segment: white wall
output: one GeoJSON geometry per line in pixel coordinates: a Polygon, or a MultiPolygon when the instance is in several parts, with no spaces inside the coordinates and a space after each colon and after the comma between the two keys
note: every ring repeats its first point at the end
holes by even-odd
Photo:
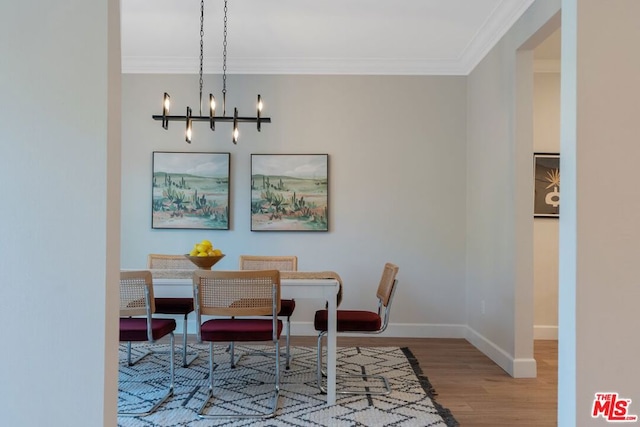
{"type": "Polygon", "coordinates": [[[119,243],[119,99],[120,95],[119,2],[111,0],[94,1],[64,0],[54,2],[38,0],[27,2],[0,2],[0,88],[0,180],[3,184],[3,206],[0,212],[0,322],[3,326],[3,348],[0,369],[0,423],[4,426],[95,426],[116,424],[117,386],[117,340],[119,243]]]}
{"type": "MultiPolygon", "coordinates": [[[[532,54],[517,55],[517,51],[527,42],[536,45],[530,39],[558,13],[560,1],[535,2],[472,72],[468,77],[467,158],[467,314],[470,331],[468,339],[506,370],[516,376],[534,376],[536,368],[533,352],[533,249],[532,159],[533,146],[532,131],[533,65],[532,54]]],[[[548,28],[540,41],[556,28],[548,28]]]]}
{"type": "MultiPolygon", "coordinates": [[[[534,225],[534,335],[536,339],[557,339],[558,311],[558,219],[552,218],[534,218],[534,225]]],[[[538,72],[534,74],[533,121],[533,152],[560,153],[560,72],[538,72]]]]}
{"type": "MultiPolygon", "coordinates": [[[[384,263],[390,260],[401,267],[388,336],[462,336],[466,324],[464,282],[465,250],[466,86],[464,77],[305,76],[228,76],[229,105],[239,104],[240,112],[252,112],[257,92],[265,99],[265,113],[273,119],[258,135],[253,126],[242,127],[237,147],[230,142],[230,127],[221,124],[213,134],[206,124],[196,124],[192,145],[185,144],[182,124],[172,123],[167,132],[150,115],[158,114],[163,91],[171,93],[173,112],[198,105],[198,77],[194,75],[123,75],[122,266],[126,268],[144,267],[149,252],[179,254],[187,252],[195,242],[207,237],[227,255],[215,268],[236,270],[239,254],[298,254],[300,270],[334,270],[340,274],[346,287],[342,308],[373,308],[374,294],[384,263]],[[231,229],[227,231],[177,230],[151,230],[151,152],[158,151],[214,151],[231,153],[231,229]],[[329,153],[329,188],[330,232],[250,232],[250,153],[329,153]]],[[[312,333],[312,308],[301,303],[293,318],[295,334],[312,333]]],[[[205,76],[205,93],[220,94],[221,76],[205,76]]]]}
{"type": "Polygon", "coordinates": [[[640,156],[638,106],[640,95],[640,58],[634,54],[640,34],[637,18],[640,13],[640,3],[634,0],[592,1],[564,0],[562,16],[562,115],[561,158],[563,205],[560,226],[559,396],[568,400],[567,404],[559,403],[559,424],[563,426],[600,426],[606,423],[605,419],[591,417],[595,392],[618,392],[620,399],[631,399],[628,415],[640,415],[640,372],[637,367],[640,350],[638,335],[640,288],[639,240],[640,190],[638,183],[638,160],[640,156]]]}

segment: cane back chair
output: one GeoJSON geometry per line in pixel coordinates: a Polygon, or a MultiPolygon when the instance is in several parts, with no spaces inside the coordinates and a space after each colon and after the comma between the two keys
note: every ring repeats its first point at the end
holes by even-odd
{"type": "MultiPolygon", "coordinates": [[[[187,278],[191,279],[192,274],[196,267],[190,260],[183,255],[149,254],[147,258],[147,268],[151,270],[154,278],[182,279],[187,278]]],[[[198,356],[197,352],[187,352],[188,323],[188,315],[194,311],[194,305],[193,298],[171,297],[173,298],[155,298],[156,314],[183,315],[182,354],[182,363],[183,367],[188,367],[198,356]]]]}
{"type": "MultiPolygon", "coordinates": [[[[378,303],[377,311],[355,310],[337,310],[337,333],[374,334],[379,334],[385,331],[388,325],[391,304],[396,289],[397,281],[396,276],[399,269],[397,265],[390,263],[386,263],[376,292],[378,303]]],[[[392,393],[388,380],[384,376],[359,373],[338,376],[338,378],[361,378],[366,381],[362,390],[356,389],[338,390],[337,394],[355,394],[386,395],[392,393]],[[378,380],[376,386],[376,381],[368,381],[372,379],[378,380]]],[[[319,332],[317,344],[317,386],[325,394],[326,390],[323,384],[322,353],[322,339],[327,333],[328,314],[327,310],[320,310],[315,313],[314,324],[315,329],[319,332]]]]}
{"type": "Polygon", "coordinates": [[[152,413],[169,398],[173,395],[174,385],[174,331],[176,327],[175,319],[163,319],[153,318],[155,307],[153,295],[152,277],[150,271],[122,271],[120,277],[120,313],[119,340],[127,343],[128,350],[127,361],[131,366],[131,341],[141,342],[146,341],[152,343],[168,335],[170,340],[169,359],[169,386],[165,394],[149,410],[138,412],[118,412],[118,416],[145,416],[152,413]]]}
{"type": "Polygon", "coordinates": [[[278,270],[240,271],[217,271],[199,270],[194,273],[193,280],[194,296],[197,326],[197,337],[199,342],[209,342],[209,384],[207,397],[197,414],[202,418],[270,418],[276,414],[280,389],[279,340],[283,327],[282,321],[277,316],[281,308],[280,291],[280,278],[278,270]],[[254,341],[272,341],[275,348],[275,368],[273,397],[271,410],[267,412],[210,414],[205,412],[206,406],[213,397],[214,375],[214,342],[252,342],[254,341]],[[202,316],[217,316],[204,322],[202,316]]]}
{"type": "MultiPolygon", "coordinates": [[[[275,256],[241,255],[239,259],[239,266],[240,270],[263,270],[274,269],[282,272],[297,271],[297,256],[275,256]]],[[[281,308],[278,316],[282,318],[286,318],[286,327],[285,332],[286,342],[285,369],[289,370],[291,358],[290,351],[290,319],[295,309],[295,300],[291,299],[281,299],[281,308]]],[[[231,358],[233,364],[233,346],[231,346],[231,358]]]]}

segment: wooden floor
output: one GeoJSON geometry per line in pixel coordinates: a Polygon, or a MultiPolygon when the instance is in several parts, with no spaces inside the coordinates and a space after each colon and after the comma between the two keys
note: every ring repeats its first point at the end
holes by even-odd
{"type": "MultiPolygon", "coordinates": [[[[360,345],[365,346],[389,346],[408,347],[418,360],[423,372],[429,379],[437,393],[437,402],[450,410],[462,427],[485,426],[533,426],[537,427],[556,426],[557,396],[557,341],[536,341],[534,350],[539,377],[531,379],[514,379],[464,339],[379,338],[351,338],[339,337],[338,346],[360,345]]],[[[315,345],[315,337],[292,337],[292,345],[315,345]]]]}

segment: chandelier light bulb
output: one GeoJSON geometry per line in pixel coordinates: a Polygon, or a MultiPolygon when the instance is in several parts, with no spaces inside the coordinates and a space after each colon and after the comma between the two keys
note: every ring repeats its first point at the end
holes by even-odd
{"type": "Polygon", "coordinates": [[[192,115],[192,111],[190,107],[187,107],[186,120],[186,122],[185,139],[187,143],[191,143],[192,135],[192,121],[191,117],[192,115]]]}
{"type": "Polygon", "coordinates": [[[170,109],[170,96],[166,93],[164,94],[163,107],[163,112],[166,116],[169,113],[170,109]]]}
{"type": "Polygon", "coordinates": [[[264,107],[260,94],[257,95],[256,113],[255,117],[239,117],[236,107],[233,116],[227,116],[226,100],[227,90],[226,80],[227,58],[227,29],[228,15],[227,0],[224,0],[224,19],[222,69],[222,88],[221,115],[216,115],[217,102],[213,95],[209,93],[209,115],[203,114],[206,102],[203,97],[204,25],[204,0],[200,0],[200,45],[199,90],[199,113],[193,116],[191,108],[187,106],[187,115],[169,115],[171,105],[169,93],[165,92],[162,102],[162,115],[152,115],[153,120],[162,121],[162,128],[168,130],[169,121],[185,121],[185,139],[187,143],[191,143],[193,122],[209,122],[211,131],[215,130],[216,122],[227,123],[233,122],[232,135],[233,144],[236,144],[239,137],[239,123],[256,123],[258,131],[261,131],[261,123],[271,123],[271,118],[261,116],[264,107]]]}

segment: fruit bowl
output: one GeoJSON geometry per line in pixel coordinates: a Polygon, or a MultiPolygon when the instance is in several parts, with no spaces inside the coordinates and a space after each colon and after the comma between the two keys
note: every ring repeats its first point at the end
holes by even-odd
{"type": "Polygon", "coordinates": [[[192,256],[188,254],[185,254],[186,259],[187,258],[200,269],[206,270],[210,270],[213,265],[214,265],[225,256],[224,254],[217,256],[192,256]]]}

